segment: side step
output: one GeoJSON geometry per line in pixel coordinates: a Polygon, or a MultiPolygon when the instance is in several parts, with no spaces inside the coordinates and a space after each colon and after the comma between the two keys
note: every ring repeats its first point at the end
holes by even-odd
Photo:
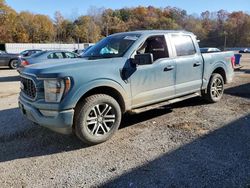
{"type": "Polygon", "coordinates": [[[188,99],[199,96],[201,96],[200,93],[194,93],[192,94],[191,94],[180,97],[168,100],[169,101],[160,102],[162,103],[157,103],[152,105],[139,108],[138,108],[131,110],[132,115],[133,114],[137,114],[147,111],[157,108],[168,105],[178,102],[188,99]]]}

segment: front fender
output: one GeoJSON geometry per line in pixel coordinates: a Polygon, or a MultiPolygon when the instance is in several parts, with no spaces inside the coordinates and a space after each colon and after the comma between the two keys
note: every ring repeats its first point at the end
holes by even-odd
{"type": "Polygon", "coordinates": [[[72,103],[73,107],[74,108],[78,102],[82,97],[85,94],[89,91],[96,88],[101,87],[109,87],[114,89],[118,92],[119,92],[123,99],[125,103],[125,108],[127,109],[130,105],[131,107],[130,103],[131,103],[129,99],[131,99],[130,98],[128,94],[123,87],[119,83],[114,80],[108,79],[96,79],[98,80],[93,80],[85,84],[78,88],[78,89],[71,98],[73,99],[72,103]]]}

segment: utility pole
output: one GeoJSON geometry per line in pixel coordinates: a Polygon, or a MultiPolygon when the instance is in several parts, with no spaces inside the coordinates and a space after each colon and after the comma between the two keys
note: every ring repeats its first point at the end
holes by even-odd
{"type": "Polygon", "coordinates": [[[80,41],[78,36],[77,40],[78,46],[78,51],[79,49],[79,45],[80,41]]]}
{"type": "Polygon", "coordinates": [[[228,34],[225,30],[224,33],[224,51],[225,51],[227,44],[227,36],[228,34]]]}
{"type": "Polygon", "coordinates": [[[106,23],[106,38],[109,34],[109,23],[106,23]]]}

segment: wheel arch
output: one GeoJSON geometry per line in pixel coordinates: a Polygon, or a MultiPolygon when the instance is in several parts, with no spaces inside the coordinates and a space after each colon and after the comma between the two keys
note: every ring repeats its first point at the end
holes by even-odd
{"type": "Polygon", "coordinates": [[[106,79],[99,79],[97,80],[93,80],[88,82],[87,84],[81,85],[81,87],[77,86],[75,86],[79,88],[77,90],[73,92],[74,94],[70,96],[69,101],[73,101],[73,106],[71,107],[75,108],[80,101],[81,101],[85,98],[91,95],[98,94],[106,94],[116,99],[120,106],[123,113],[129,110],[131,106],[131,102],[129,93],[131,89],[127,88],[123,88],[127,86],[123,85],[122,85],[114,80],[106,79]]]}
{"type": "Polygon", "coordinates": [[[122,110],[123,114],[126,110],[126,106],[125,101],[121,93],[116,89],[112,87],[108,86],[97,86],[99,87],[95,87],[89,90],[85,93],[82,96],[78,101],[77,104],[78,104],[83,100],[88,97],[92,95],[99,94],[104,94],[108,95],[112,97],[117,101],[121,108],[121,112],[122,110]]]}
{"type": "Polygon", "coordinates": [[[221,66],[216,68],[215,68],[211,75],[215,73],[220,74],[222,77],[225,84],[227,82],[226,73],[225,69],[221,66]]]}
{"type": "Polygon", "coordinates": [[[18,58],[13,58],[9,59],[8,65],[10,65],[10,63],[14,60],[18,60],[18,58]]]}
{"type": "Polygon", "coordinates": [[[227,70],[225,64],[222,62],[218,62],[215,67],[214,65],[210,70],[211,71],[205,72],[205,78],[207,78],[203,80],[202,92],[205,93],[207,92],[207,88],[210,80],[212,76],[212,74],[216,73],[221,75],[225,84],[227,83],[227,70]]]}
{"type": "MultiPolygon", "coordinates": [[[[11,67],[11,62],[15,60],[18,61],[18,58],[11,58],[8,63],[8,66],[11,67]]],[[[17,61],[17,63],[18,63],[18,62],[17,61]]]]}

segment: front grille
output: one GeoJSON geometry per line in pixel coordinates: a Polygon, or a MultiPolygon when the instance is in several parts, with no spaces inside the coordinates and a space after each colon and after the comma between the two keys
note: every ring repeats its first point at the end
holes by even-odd
{"type": "Polygon", "coordinates": [[[24,94],[32,99],[35,99],[36,95],[36,88],[34,83],[33,80],[26,78],[22,77],[20,78],[21,84],[21,89],[23,93],[26,93],[24,94]]]}

